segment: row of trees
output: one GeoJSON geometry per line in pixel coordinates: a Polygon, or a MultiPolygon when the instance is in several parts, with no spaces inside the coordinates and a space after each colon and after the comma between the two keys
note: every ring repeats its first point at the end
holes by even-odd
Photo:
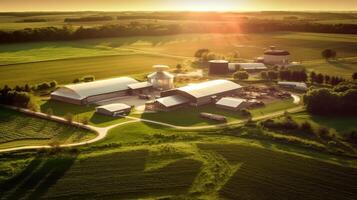
{"type": "MultiPolygon", "coordinates": [[[[351,24],[321,24],[305,22],[295,21],[267,20],[254,20],[243,22],[234,26],[228,26],[223,23],[211,23],[205,24],[189,23],[179,24],[181,23],[171,24],[156,23],[144,24],[133,22],[127,25],[125,24],[106,25],[95,27],[80,27],[76,29],[68,26],[65,26],[61,28],[54,27],[34,28],[27,28],[22,30],[10,31],[0,31],[0,43],[26,42],[29,41],[46,41],[67,40],[82,39],[95,38],[112,37],[154,35],[167,35],[185,33],[205,33],[209,32],[214,33],[236,33],[237,29],[243,32],[253,32],[257,33],[262,32],[285,31],[317,32],[328,33],[332,33],[357,34],[357,25],[351,24]]],[[[76,19],[67,19],[67,21],[90,20],[94,20],[91,18],[80,18],[76,19]]]]}
{"type": "Polygon", "coordinates": [[[324,115],[334,115],[338,114],[343,115],[349,115],[357,113],[357,82],[351,83],[344,82],[335,87],[331,89],[323,88],[312,89],[308,91],[308,92],[304,97],[304,103],[308,111],[313,114],[324,115]]]}
{"type": "Polygon", "coordinates": [[[64,22],[85,22],[102,21],[109,21],[114,20],[114,18],[110,16],[86,16],[88,17],[74,18],[66,18],[65,17],[64,22]]]}
{"type": "Polygon", "coordinates": [[[336,76],[324,75],[320,73],[318,74],[314,72],[311,72],[309,76],[310,76],[310,82],[314,84],[314,83],[319,84],[326,84],[334,86],[337,85],[342,82],[347,81],[344,78],[336,76]]]}
{"type": "Polygon", "coordinates": [[[31,100],[31,97],[29,93],[27,92],[20,92],[13,89],[7,88],[9,87],[4,87],[4,88],[0,90],[0,102],[1,104],[10,105],[16,106],[24,108],[28,108],[30,104],[31,100]]]}

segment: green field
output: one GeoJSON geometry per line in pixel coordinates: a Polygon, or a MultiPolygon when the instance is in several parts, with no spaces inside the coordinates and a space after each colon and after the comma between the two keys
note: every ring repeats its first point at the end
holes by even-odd
{"type": "Polygon", "coordinates": [[[353,168],[343,167],[317,161],[312,159],[299,157],[264,149],[250,147],[238,145],[206,144],[201,144],[200,148],[206,150],[215,152],[221,155],[231,164],[239,164],[240,168],[223,187],[220,193],[223,197],[230,199],[253,199],[257,200],[262,199],[302,199],[306,200],[321,199],[356,199],[356,194],[354,181],[357,177],[357,169],[353,168]]]}
{"type": "Polygon", "coordinates": [[[58,143],[62,144],[71,143],[88,140],[95,137],[95,133],[88,131],[76,128],[66,125],[42,119],[32,117],[8,109],[0,108],[0,149],[23,146],[34,145],[45,145],[53,143],[58,143]]]}
{"type": "Polygon", "coordinates": [[[357,39],[355,35],[281,32],[279,33],[253,34],[192,34],[168,36],[158,36],[111,38],[87,40],[72,42],[46,42],[0,45],[0,65],[0,85],[8,84],[12,86],[16,84],[35,83],[52,80],[56,80],[61,83],[68,83],[79,77],[86,75],[94,75],[99,79],[127,75],[141,74],[150,72],[152,64],[166,64],[173,67],[177,64],[192,57],[198,48],[207,48],[222,54],[229,54],[237,50],[242,58],[250,59],[262,55],[264,49],[271,45],[275,45],[279,47],[290,51],[294,61],[301,61],[309,69],[325,73],[333,70],[335,74],[349,78],[353,72],[357,71],[355,62],[352,57],[356,57],[357,39]],[[345,61],[341,60],[337,63],[327,63],[321,59],[321,50],[331,48],[336,50],[339,58],[350,58],[345,61]],[[31,74],[24,76],[29,70],[31,74]]]}
{"type": "Polygon", "coordinates": [[[333,129],[339,133],[343,134],[353,130],[357,130],[357,117],[353,116],[349,117],[338,116],[334,117],[328,116],[330,117],[319,116],[315,116],[311,115],[306,112],[301,112],[293,114],[292,115],[293,119],[295,119],[298,121],[307,121],[311,123],[316,126],[318,125],[326,127],[333,129]]]}

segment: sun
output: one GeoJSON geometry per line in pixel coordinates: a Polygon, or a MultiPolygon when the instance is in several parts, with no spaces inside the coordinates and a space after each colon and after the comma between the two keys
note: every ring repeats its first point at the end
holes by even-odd
{"type": "Polygon", "coordinates": [[[183,10],[194,11],[216,11],[221,12],[228,11],[243,10],[245,9],[245,5],[247,0],[182,0],[176,3],[178,8],[177,9],[183,10]]]}

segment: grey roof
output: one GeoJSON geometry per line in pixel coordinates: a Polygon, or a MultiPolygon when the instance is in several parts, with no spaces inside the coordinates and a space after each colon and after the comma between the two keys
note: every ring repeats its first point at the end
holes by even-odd
{"type": "Polygon", "coordinates": [[[138,82],[140,83],[136,83],[130,84],[128,86],[129,88],[134,90],[136,89],[140,89],[154,86],[150,83],[148,82],[138,82]]]}
{"type": "Polygon", "coordinates": [[[131,108],[130,106],[125,104],[119,103],[115,103],[106,105],[100,106],[95,108],[98,109],[102,109],[106,110],[110,112],[115,112],[125,110],[131,108]]]}
{"type": "Polygon", "coordinates": [[[166,107],[169,107],[181,105],[189,102],[190,101],[186,98],[178,95],[172,95],[174,96],[170,96],[157,99],[155,100],[166,107]]]}
{"type": "Polygon", "coordinates": [[[222,93],[242,88],[242,86],[238,84],[231,81],[225,80],[211,80],[213,81],[201,82],[203,83],[194,84],[179,88],[175,89],[176,90],[184,92],[196,98],[199,98],[207,96],[211,96],[222,93]]]}
{"type": "Polygon", "coordinates": [[[247,100],[239,98],[226,97],[221,99],[216,103],[216,105],[227,106],[225,107],[236,108],[238,107],[247,100]]]}
{"type": "Polygon", "coordinates": [[[307,89],[307,87],[306,83],[302,82],[295,82],[281,81],[283,82],[278,82],[278,85],[287,86],[291,86],[303,89],[307,89]]]}
{"type": "Polygon", "coordinates": [[[120,91],[123,91],[129,89],[128,85],[139,82],[129,77],[118,77],[120,78],[115,78],[95,81],[91,82],[75,84],[67,85],[58,89],[58,90],[54,91],[51,95],[61,96],[74,99],[80,99],[78,100],[84,99],[90,96],[92,96],[109,93],[120,91]]]}

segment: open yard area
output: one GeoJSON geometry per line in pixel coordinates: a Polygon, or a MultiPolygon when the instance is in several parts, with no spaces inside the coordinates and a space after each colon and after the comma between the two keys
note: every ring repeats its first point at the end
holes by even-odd
{"type": "Polygon", "coordinates": [[[59,144],[75,143],[76,142],[88,140],[95,137],[97,135],[93,132],[54,122],[25,115],[8,109],[0,108],[0,149],[23,146],[34,145],[45,145],[58,143],[59,144]]]}

